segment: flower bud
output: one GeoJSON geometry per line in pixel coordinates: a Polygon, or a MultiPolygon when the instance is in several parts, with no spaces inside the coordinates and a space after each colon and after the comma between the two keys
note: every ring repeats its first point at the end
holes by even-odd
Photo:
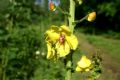
{"type": "Polygon", "coordinates": [[[81,5],[83,2],[83,0],[78,0],[79,5],[81,5]]]}
{"type": "Polygon", "coordinates": [[[88,14],[87,20],[90,22],[94,21],[96,18],[96,12],[92,12],[88,14]]]}
{"type": "Polygon", "coordinates": [[[49,7],[51,11],[55,11],[56,9],[55,5],[52,1],[49,3],[49,7]]]}

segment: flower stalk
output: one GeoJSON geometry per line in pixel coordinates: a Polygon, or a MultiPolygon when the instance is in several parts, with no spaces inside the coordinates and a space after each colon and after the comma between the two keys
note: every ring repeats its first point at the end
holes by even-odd
{"type": "Polygon", "coordinates": [[[87,15],[85,16],[79,20],[74,21],[73,24],[76,25],[78,23],[80,23],[85,20],[85,19],[89,16],[87,15]]]}
{"type": "MultiPolygon", "coordinates": [[[[75,4],[74,0],[70,0],[70,4],[69,13],[70,14],[69,21],[69,26],[72,33],[73,33],[75,25],[74,23],[73,25],[73,23],[75,19],[75,4]]],[[[65,80],[72,80],[72,54],[74,52],[71,52],[71,54],[68,55],[66,59],[66,73],[65,80]]]]}
{"type": "Polygon", "coordinates": [[[75,4],[74,0],[70,0],[70,4],[69,13],[70,14],[69,21],[69,26],[72,32],[73,33],[75,25],[73,23],[75,19],[75,4]]]}

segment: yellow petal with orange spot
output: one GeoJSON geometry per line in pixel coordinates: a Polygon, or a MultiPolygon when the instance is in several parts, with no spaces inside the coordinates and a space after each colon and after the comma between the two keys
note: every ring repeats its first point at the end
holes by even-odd
{"type": "Polygon", "coordinates": [[[57,53],[60,57],[64,57],[70,53],[70,48],[67,42],[66,42],[63,44],[57,43],[56,45],[57,53]]]}

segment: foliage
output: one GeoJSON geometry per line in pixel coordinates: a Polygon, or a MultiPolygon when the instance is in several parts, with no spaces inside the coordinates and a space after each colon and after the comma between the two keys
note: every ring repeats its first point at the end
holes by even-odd
{"type": "MultiPolygon", "coordinates": [[[[39,79],[52,79],[60,77],[61,80],[62,80],[64,72],[64,70],[57,69],[61,67],[61,66],[58,62],[57,67],[55,63],[53,65],[47,64],[49,63],[44,56],[46,54],[45,45],[43,41],[44,37],[44,29],[46,29],[50,24],[50,20],[55,18],[49,18],[48,16],[52,17],[58,14],[48,14],[47,12],[48,8],[42,8],[41,5],[37,4],[33,4],[35,3],[34,1],[36,0],[6,0],[7,5],[6,6],[2,5],[0,6],[4,8],[3,10],[0,10],[1,11],[0,16],[0,80],[29,80],[33,79],[32,77],[36,76],[37,70],[40,69],[39,79]],[[40,52],[39,53],[37,56],[36,51],[40,52]],[[51,74],[46,74],[49,72],[51,74]],[[46,70],[46,71],[43,70],[47,69],[46,70]]],[[[5,2],[2,2],[0,1],[1,4],[4,4],[5,2]]],[[[46,3],[45,3],[46,5],[48,4],[46,3]]],[[[58,23],[59,22],[55,23],[58,24],[58,23]]]]}
{"type": "Polygon", "coordinates": [[[34,75],[33,80],[64,80],[64,75],[65,77],[64,73],[65,75],[65,71],[63,63],[62,63],[59,61],[57,61],[53,63],[51,61],[45,60],[47,59],[42,57],[39,61],[40,64],[39,64],[38,68],[35,72],[35,77],[34,75]]]}
{"type": "Polygon", "coordinates": [[[9,34],[5,35],[5,38],[1,37],[2,38],[1,43],[0,53],[1,55],[1,65],[2,63],[1,67],[3,71],[2,72],[6,71],[4,72],[6,73],[2,73],[3,76],[3,74],[7,76],[8,76],[9,79],[14,79],[29,80],[30,77],[33,76],[33,71],[35,70],[37,63],[36,59],[35,58],[35,52],[38,48],[40,45],[40,41],[39,37],[35,37],[37,36],[34,30],[20,29],[14,28],[16,29],[13,29],[11,34],[9,34]]]}
{"type": "Polygon", "coordinates": [[[39,16],[40,15],[39,12],[35,11],[36,6],[34,4],[34,0],[29,1],[27,0],[10,0],[10,2],[7,0],[6,0],[8,4],[5,8],[5,9],[1,11],[0,16],[0,65],[0,80],[9,80],[7,79],[14,80],[30,80],[30,78],[34,75],[34,71],[36,70],[38,64],[38,60],[36,60],[36,56],[35,52],[38,50],[40,50],[41,37],[41,33],[39,33],[40,27],[39,30],[36,26],[32,26],[32,25],[34,21],[34,24],[38,23],[38,19],[39,21],[41,17],[36,17],[39,16]],[[34,19],[36,18],[36,20],[34,19]]]}

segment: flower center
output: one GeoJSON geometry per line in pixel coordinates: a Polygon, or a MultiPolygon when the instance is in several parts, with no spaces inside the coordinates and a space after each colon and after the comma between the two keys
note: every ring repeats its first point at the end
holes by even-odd
{"type": "Polygon", "coordinates": [[[63,35],[61,35],[59,39],[59,42],[63,44],[65,40],[65,36],[63,35]]]}

